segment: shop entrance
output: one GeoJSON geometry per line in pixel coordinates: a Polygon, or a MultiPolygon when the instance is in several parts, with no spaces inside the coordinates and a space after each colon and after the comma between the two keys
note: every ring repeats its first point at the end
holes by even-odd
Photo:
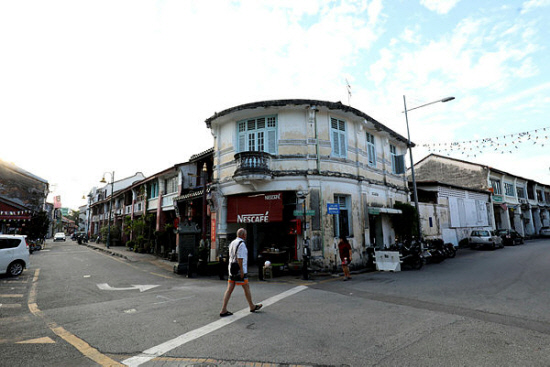
{"type": "Polygon", "coordinates": [[[369,222],[370,242],[372,247],[379,248],[383,248],[384,246],[383,237],[383,233],[382,220],[380,215],[375,215],[369,214],[369,222]]]}

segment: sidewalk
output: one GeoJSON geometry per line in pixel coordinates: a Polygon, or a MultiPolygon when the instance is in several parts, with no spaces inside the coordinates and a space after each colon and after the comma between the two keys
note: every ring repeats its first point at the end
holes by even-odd
{"type": "MultiPolygon", "coordinates": [[[[174,268],[179,263],[160,258],[152,254],[137,253],[130,251],[124,246],[111,246],[107,249],[106,244],[102,243],[89,242],[87,243],[82,243],[82,245],[111,255],[123,258],[131,262],[148,262],[173,275],[175,275],[174,268]]],[[[333,278],[337,278],[339,274],[321,273],[310,273],[310,280],[303,280],[301,275],[296,275],[288,274],[277,276],[267,281],[277,282],[299,283],[323,280],[333,278]]],[[[249,265],[249,280],[259,280],[259,269],[257,265],[249,265]]],[[[218,275],[197,275],[195,272],[192,277],[197,278],[206,278],[219,279],[218,275]]],[[[186,274],[179,274],[183,277],[186,277],[186,274]]]]}

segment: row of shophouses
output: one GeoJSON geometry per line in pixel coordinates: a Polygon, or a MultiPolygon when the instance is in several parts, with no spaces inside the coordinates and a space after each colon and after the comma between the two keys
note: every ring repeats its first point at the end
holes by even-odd
{"type": "MultiPolygon", "coordinates": [[[[411,191],[404,162],[409,143],[407,139],[361,111],[341,103],[313,100],[274,100],[239,105],[215,114],[204,122],[213,135],[213,148],[193,156],[186,162],[177,164],[149,177],[140,173],[90,190],[88,204],[80,210],[85,215],[86,231],[94,237],[111,221],[112,232],[121,234],[110,241],[168,257],[181,250],[183,257],[201,252],[213,260],[225,253],[238,228],[243,227],[248,231],[247,245],[251,262],[276,248],[283,262],[301,259],[305,244],[310,249],[313,267],[332,268],[338,264],[337,245],[340,236],[346,236],[354,249],[353,262],[360,266],[366,264],[368,248],[383,248],[395,242],[394,217],[402,215],[397,203],[411,203],[411,191]]],[[[540,227],[549,225],[550,185],[546,185],[486,166],[431,154],[415,165],[423,236],[427,238],[441,238],[456,245],[475,228],[499,229],[512,228],[525,235],[536,236],[540,227]]]]}

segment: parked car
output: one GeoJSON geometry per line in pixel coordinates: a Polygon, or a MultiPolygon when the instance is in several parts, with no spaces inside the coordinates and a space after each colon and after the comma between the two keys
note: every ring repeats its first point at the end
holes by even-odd
{"type": "Polygon", "coordinates": [[[503,248],[504,246],[501,238],[495,232],[487,230],[473,230],[469,237],[469,244],[471,249],[486,248],[493,250],[497,248],[503,248]]]}
{"type": "Polygon", "coordinates": [[[18,235],[6,235],[0,234],[0,274],[7,274],[11,276],[19,276],[29,264],[29,246],[26,240],[26,236],[18,235]]]}
{"type": "Polygon", "coordinates": [[[516,231],[512,229],[501,229],[497,231],[497,233],[501,238],[504,245],[511,246],[518,244],[523,244],[524,242],[524,237],[521,235],[516,231]]]}
{"type": "Polygon", "coordinates": [[[54,235],[54,242],[59,241],[66,241],[66,237],[65,233],[61,232],[59,232],[54,235]]]}
{"type": "Polygon", "coordinates": [[[550,227],[546,226],[545,226],[540,229],[539,234],[542,237],[550,237],[550,227]]]}

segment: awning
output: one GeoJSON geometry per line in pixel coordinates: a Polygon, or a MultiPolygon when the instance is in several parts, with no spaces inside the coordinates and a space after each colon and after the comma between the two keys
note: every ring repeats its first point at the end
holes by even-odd
{"type": "Polygon", "coordinates": [[[398,209],[389,208],[379,207],[368,207],[368,214],[374,215],[385,214],[402,214],[402,210],[398,209]]]}
{"type": "Polygon", "coordinates": [[[227,213],[227,223],[260,223],[281,222],[283,219],[283,201],[281,192],[275,192],[273,193],[267,193],[246,195],[232,196],[228,196],[227,213]]]}
{"type": "Polygon", "coordinates": [[[198,190],[192,191],[183,195],[178,196],[173,199],[174,202],[187,201],[191,201],[198,198],[201,198],[203,195],[204,190],[202,189],[198,190]]]}

